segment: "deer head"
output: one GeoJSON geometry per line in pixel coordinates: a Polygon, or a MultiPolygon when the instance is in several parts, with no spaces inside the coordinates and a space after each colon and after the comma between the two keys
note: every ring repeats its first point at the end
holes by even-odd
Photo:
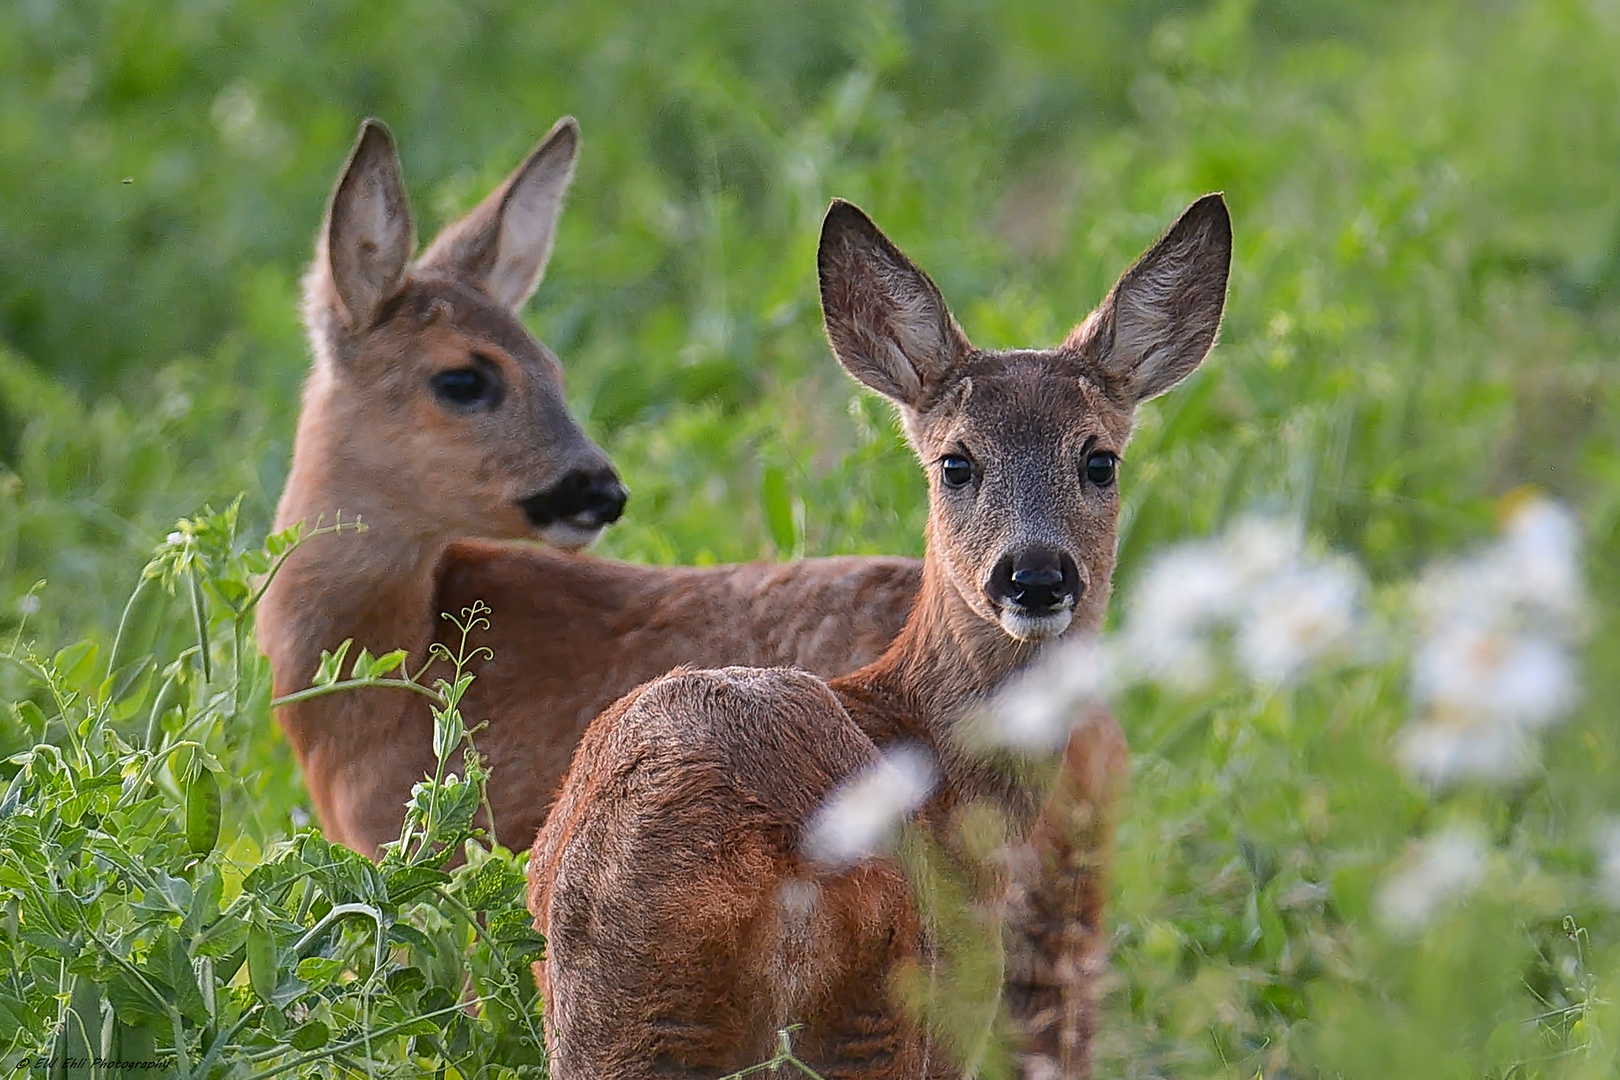
{"type": "Polygon", "coordinates": [[[931,280],[850,203],[834,201],[824,222],[818,261],[826,328],[837,358],[854,377],[898,405],[909,442],[926,469],[931,492],[927,555],[934,570],[973,614],[1019,641],[1037,643],[1074,627],[1099,630],[1115,560],[1121,462],[1136,405],[1171,388],[1199,365],[1214,341],[1223,310],[1231,250],[1230,222],[1223,199],[1217,193],[1198,200],[1117,283],[1103,302],[1056,349],[985,351],[971,345],[931,280]]]}
{"type": "Polygon", "coordinates": [[[415,262],[413,225],[392,137],[381,122],[366,120],[332,197],[306,284],[304,316],[317,355],[305,401],[290,493],[318,510],[359,512],[422,536],[539,537],[567,549],[586,545],[619,516],[628,495],[604,452],[586,436],[568,410],[558,359],[526,330],[518,314],[543,274],[577,153],[578,131],[573,118],[563,118],[509,177],[465,217],[447,227],[415,262]],[[301,468],[318,475],[319,498],[298,489],[301,468]]]}

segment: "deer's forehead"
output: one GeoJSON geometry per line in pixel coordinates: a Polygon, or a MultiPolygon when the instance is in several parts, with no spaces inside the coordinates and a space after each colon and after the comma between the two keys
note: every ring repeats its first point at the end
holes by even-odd
{"type": "Polygon", "coordinates": [[[497,350],[520,362],[540,360],[545,351],[511,311],[474,287],[447,277],[415,278],[400,294],[391,321],[399,335],[413,338],[439,350],[464,346],[497,350]]]}
{"type": "Polygon", "coordinates": [[[957,393],[944,395],[935,428],[939,438],[973,438],[977,443],[999,443],[1025,450],[1072,450],[1093,439],[1113,450],[1121,449],[1130,431],[1130,413],[1116,402],[1073,354],[1050,351],[1017,353],[983,354],[975,356],[957,393]]]}

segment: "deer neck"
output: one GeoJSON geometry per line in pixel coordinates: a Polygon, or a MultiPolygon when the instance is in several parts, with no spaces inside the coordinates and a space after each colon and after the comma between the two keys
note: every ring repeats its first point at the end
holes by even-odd
{"type": "Polygon", "coordinates": [[[321,452],[335,447],[316,446],[324,433],[301,424],[292,468],[276,516],[277,531],[303,522],[306,532],[338,521],[363,523],[364,531],[346,529],[306,540],[289,557],[267,589],[257,618],[261,647],[272,662],[279,694],[306,686],[323,650],[335,650],[345,639],[354,638],[354,651],[364,647],[375,653],[404,647],[420,663],[435,630],[430,611],[435,589],[434,570],[448,536],[400,511],[397,500],[343,480],[347,471],[342,454],[321,452]]]}
{"type": "Polygon", "coordinates": [[[880,727],[921,738],[943,749],[953,744],[956,721],[1034,659],[1040,646],[1012,638],[999,626],[989,622],[971,608],[940,565],[930,557],[924,562],[922,587],[910,618],[888,651],[872,664],[840,681],[870,704],[865,708],[891,711],[880,727]]]}

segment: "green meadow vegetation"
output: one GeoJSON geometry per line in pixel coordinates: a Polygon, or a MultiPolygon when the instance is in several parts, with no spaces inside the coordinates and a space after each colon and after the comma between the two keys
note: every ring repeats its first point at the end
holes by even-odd
{"type": "MultiPolygon", "coordinates": [[[[694,563],[846,552],[920,554],[926,489],[887,408],[839,372],[821,336],[813,270],[817,225],[831,196],[855,200],[933,276],[978,345],[1054,344],[1192,197],[1223,189],[1235,223],[1234,268],[1222,342],[1197,377],[1144,410],[1124,467],[1118,596],[1128,600],[1162,551],[1256,514],[1302,523],[1309,552],[1353,557],[1369,580],[1358,654],[1275,685],[1224,670],[1192,690],[1143,682],[1114,700],[1135,758],[1119,829],[1096,1074],[1103,1077],[1598,1078],[1620,1066],[1620,287],[1620,7],[1607,0],[1093,2],[784,3],[772,1],[324,4],[22,0],[0,7],[0,1069],[75,1077],[68,1056],[149,1060],[180,1076],[544,1076],[517,857],[469,835],[483,774],[464,760],[458,683],[435,688],[441,768],[415,795],[409,835],[378,865],[322,841],[268,705],[268,676],[250,635],[255,589],[297,536],[265,536],[287,463],[307,353],[297,319],[299,284],[327,196],[361,116],[391,124],[424,237],[482,196],[563,112],[581,120],[582,161],[529,325],[563,360],[572,405],[635,493],[599,550],[633,560],[694,563]],[[1579,693],[1535,731],[1519,769],[1427,780],[1400,753],[1425,707],[1412,658],[1424,567],[1478,550],[1542,496],[1574,513],[1584,582],[1554,629],[1577,644],[1579,693]]],[[[398,659],[348,658],[327,679],[392,676],[398,659]]],[[[1491,738],[1490,724],[1461,715],[1447,729],[1464,742],[1491,738]]]]}

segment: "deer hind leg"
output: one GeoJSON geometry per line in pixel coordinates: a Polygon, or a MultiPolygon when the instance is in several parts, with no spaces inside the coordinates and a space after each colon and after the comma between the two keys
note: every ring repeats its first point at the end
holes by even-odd
{"type": "Polygon", "coordinates": [[[542,980],[552,1075],[559,1080],[716,1077],[736,1071],[769,1056],[767,989],[753,976],[748,940],[760,906],[758,890],[750,885],[769,870],[757,849],[735,841],[682,850],[676,845],[659,847],[633,814],[605,814],[587,824],[560,853],[549,907],[548,948],[542,980]]]}
{"type": "Polygon", "coordinates": [[[776,956],[790,963],[803,951],[814,955],[803,969],[817,973],[818,983],[798,986],[795,1002],[781,1014],[801,1026],[792,1036],[796,1056],[826,1080],[911,1080],[928,1075],[929,1046],[925,1030],[908,1014],[896,992],[893,976],[899,965],[919,957],[919,921],[907,880],[898,866],[888,860],[870,860],[839,874],[808,877],[789,886],[776,956]]]}
{"type": "MultiPolygon", "coordinates": [[[[905,879],[897,868],[877,863],[821,883],[813,881],[776,828],[746,820],[726,831],[723,856],[712,850],[701,860],[679,860],[683,899],[622,920],[644,947],[601,949],[587,961],[597,969],[587,975],[572,942],[566,905],[554,906],[552,1014],[558,1018],[556,1047],[583,1041],[569,1036],[569,1027],[595,1044],[588,1059],[553,1051],[552,1074],[561,1080],[583,1077],[715,1079],[770,1059],[786,1030],[795,1056],[826,1080],[914,1080],[928,1075],[926,1039],[893,995],[889,977],[897,961],[915,955],[916,921],[905,879]],[[568,992],[589,981],[590,1011],[580,1009],[582,995],[568,992]]],[[[777,1076],[797,1076],[793,1066],[783,1066],[777,1076]]]]}

